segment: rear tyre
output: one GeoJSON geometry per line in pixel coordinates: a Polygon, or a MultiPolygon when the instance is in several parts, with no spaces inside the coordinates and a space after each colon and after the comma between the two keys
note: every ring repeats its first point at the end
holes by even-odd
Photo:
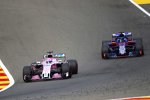
{"type": "Polygon", "coordinates": [[[63,79],[67,79],[72,77],[72,72],[71,68],[68,63],[64,63],[63,65],[62,63],[62,77],[63,79]]]}
{"type": "Polygon", "coordinates": [[[108,43],[110,41],[102,41],[101,51],[101,55],[102,59],[108,59],[109,58],[108,55],[109,51],[108,46],[109,48],[108,43]]]}
{"type": "Polygon", "coordinates": [[[143,56],[144,55],[144,51],[143,47],[142,40],[141,38],[138,38],[133,40],[137,41],[136,42],[135,46],[136,50],[137,57],[138,56],[143,56]]]}
{"type": "Polygon", "coordinates": [[[32,70],[30,66],[25,66],[23,69],[23,78],[24,82],[31,82],[32,74],[32,70]]]}
{"type": "Polygon", "coordinates": [[[77,60],[67,60],[68,63],[72,70],[72,74],[78,74],[78,64],[77,60]]]}

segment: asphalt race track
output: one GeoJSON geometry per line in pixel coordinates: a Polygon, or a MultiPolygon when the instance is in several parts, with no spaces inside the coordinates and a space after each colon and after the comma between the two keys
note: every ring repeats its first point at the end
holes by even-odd
{"type": "Polygon", "coordinates": [[[13,76],[16,82],[14,86],[0,94],[0,100],[102,100],[121,97],[150,95],[150,25],[150,18],[138,9],[127,0],[0,0],[0,57],[13,76]],[[72,79],[64,80],[45,81],[40,82],[24,83],[22,79],[22,72],[23,66],[27,65],[36,60],[40,60],[43,54],[50,50],[61,52],[65,52],[69,58],[74,58],[78,60],[79,66],[79,74],[72,77],[72,79]],[[142,37],[145,51],[145,56],[136,58],[132,58],[108,60],[102,60],[100,54],[102,40],[111,39],[111,34],[119,31],[131,31],[135,37],[142,37]]]}

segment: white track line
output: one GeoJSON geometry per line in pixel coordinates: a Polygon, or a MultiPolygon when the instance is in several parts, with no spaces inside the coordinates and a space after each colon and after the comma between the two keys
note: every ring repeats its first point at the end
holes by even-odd
{"type": "Polygon", "coordinates": [[[0,58],[0,67],[2,67],[2,68],[7,76],[8,76],[10,83],[7,87],[1,90],[0,91],[1,92],[9,88],[14,85],[15,82],[12,76],[7,69],[1,60],[0,58]]]}
{"type": "Polygon", "coordinates": [[[128,0],[133,4],[143,12],[150,17],[150,13],[143,8],[132,0],[128,0]]]}

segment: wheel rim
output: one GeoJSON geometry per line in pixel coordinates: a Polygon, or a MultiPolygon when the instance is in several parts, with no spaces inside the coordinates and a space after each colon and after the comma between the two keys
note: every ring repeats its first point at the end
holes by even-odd
{"type": "Polygon", "coordinates": [[[25,82],[26,80],[26,76],[25,74],[23,78],[24,80],[25,82]]]}

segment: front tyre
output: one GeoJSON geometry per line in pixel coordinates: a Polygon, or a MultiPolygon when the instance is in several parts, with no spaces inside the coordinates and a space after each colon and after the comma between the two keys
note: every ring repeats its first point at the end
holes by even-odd
{"type": "Polygon", "coordinates": [[[25,66],[23,69],[23,78],[24,82],[31,82],[32,74],[32,70],[30,66],[25,66]]]}
{"type": "Polygon", "coordinates": [[[109,46],[108,45],[109,41],[102,41],[101,51],[101,55],[102,59],[108,59],[109,58],[108,56],[109,50],[108,52],[109,49],[108,48],[109,46]]]}
{"type": "Polygon", "coordinates": [[[64,63],[63,65],[62,63],[62,77],[63,79],[67,79],[72,77],[72,72],[71,68],[68,63],[64,63]]]}
{"type": "Polygon", "coordinates": [[[136,50],[137,57],[138,56],[143,56],[144,55],[144,51],[143,47],[142,40],[141,38],[138,38],[133,40],[137,41],[136,42],[135,46],[136,50]]]}
{"type": "Polygon", "coordinates": [[[68,63],[72,70],[72,74],[78,74],[78,64],[77,60],[67,60],[68,63]]]}

